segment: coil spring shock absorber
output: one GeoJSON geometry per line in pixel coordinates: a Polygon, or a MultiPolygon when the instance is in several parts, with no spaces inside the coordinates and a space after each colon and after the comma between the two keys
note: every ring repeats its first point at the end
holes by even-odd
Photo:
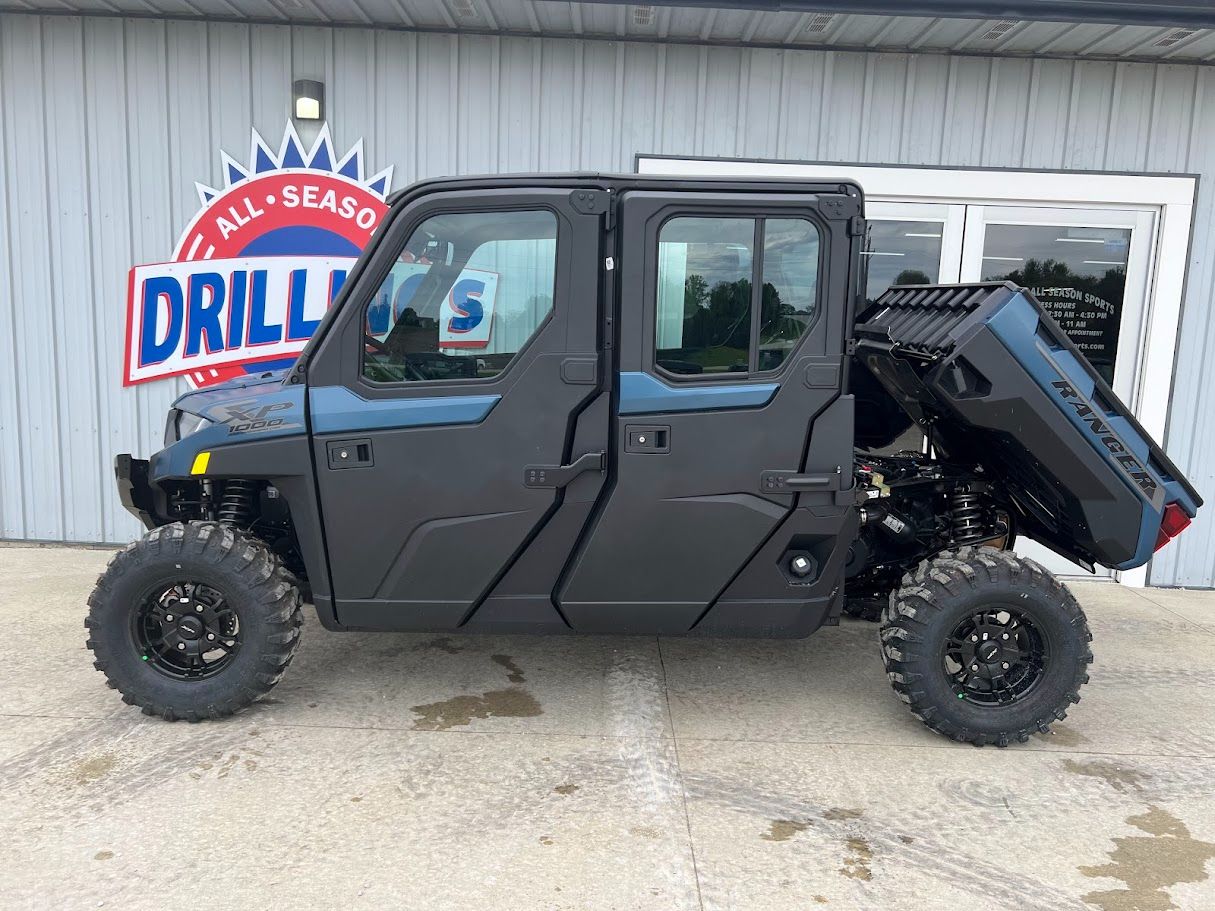
{"type": "Polygon", "coordinates": [[[256,493],[256,485],[251,481],[243,479],[232,479],[225,482],[223,494],[218,511],[219,523],[234,527],[242,527],[248,525],[253,516],[253,506],[256,493]]]}
{"type": "Polygon", "coordinates": [[[949,497],[950,506],[949,513],[951,523],[953,540],[957,544],[965,544],[980,540],[986,537],[983,527],[980,499],[978,495],[965,490],[958,490],[949,497]]]}

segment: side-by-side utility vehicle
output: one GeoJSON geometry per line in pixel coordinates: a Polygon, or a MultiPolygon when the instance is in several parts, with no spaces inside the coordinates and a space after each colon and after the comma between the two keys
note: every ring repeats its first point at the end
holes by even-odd
{"type": "Polygon", "coordinates": [[[293,367],[183,394],[169,411],[164,448],[147,460],[116,457],[121,500],[150,531],[114,557],[89,600],[88,645],[111,684],[148,714],[194,720],[231,714],[271,690],[296,651],[305,599],[328,630],[417,630],[802,637],[836,623],[848,600],[883,600],[879,645],[894,689],[926,725],[956,740],[1003,745],[1045,730],[1076,701],[1091,659],[1087,621],[1075,599],[1047,570],[1010,550],[1016,537],[1035,540],[1079,565],[1139,568],[1195,516],[1201,499],[1029,292],[1007,283],[895,287],[868,305],[861,294],[866,229],[861,188],[848,181],[662,178],[584,174],[430,180],[397,193],[381,226],[293,367]],[[888,444],[913,427],[925,432],[925,444],[897,452],[888,444]]]}

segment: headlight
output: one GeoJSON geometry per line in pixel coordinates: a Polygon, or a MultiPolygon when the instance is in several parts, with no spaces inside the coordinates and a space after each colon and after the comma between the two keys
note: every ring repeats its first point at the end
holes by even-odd
{"type": "Polygon", "coordinates": [[[170,415],[170,419],[166,428],[166,445],[182,439],[214,423],[201,415],[180,411],[176,411],[170,415]]]}
{"type": "Polygon", "coordinates": [[[203,416],[184,412],[179,415],[177,423],[179,439],[184,438],[214,423],[203,416]]]}

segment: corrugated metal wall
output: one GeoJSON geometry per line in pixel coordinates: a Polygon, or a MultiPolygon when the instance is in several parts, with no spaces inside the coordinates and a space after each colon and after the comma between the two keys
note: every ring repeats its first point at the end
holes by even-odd
{"type": "MultiPolygon", "coordinates": [[[[1215,469],[1205,455],[1215,441],[1215,325],[1210,305],[1215,263],[1210,254],[1215,178],[1215,68],[989,58],[761,50],[132,20],[0,15],[0,536],[12,539],[126,541],[139,530],[117,503],[110,474],[112,453],[158,449],[166,406],[179,389],[170,381],[124,390],[120,383],[126,271],[131,264],[164,259],[197,206],[194,180],[218,181],[220,147],[244,160],[251,123],[269,138],[282,136],[293,78],[321,78],[326,84],[328,118],[339,147],[364,136],[370,167],[395,164],[397,187],[419,177],[455,173],[580,169],[631,170],[636,152],[971,166],[1197,172],[1202,175],[1167,449],[1209,500],[1215,500],[1215,469]]],[[[1213,501],[1198,523],[1155,562],[1153,584],[1215,585],[1215,507],[1213,501]]]]}

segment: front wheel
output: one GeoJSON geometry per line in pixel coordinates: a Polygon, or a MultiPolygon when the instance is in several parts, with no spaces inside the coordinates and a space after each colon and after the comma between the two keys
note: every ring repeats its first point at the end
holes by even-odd
{"type": "Polygon", "coordinates": [[[1069,706],[1079,701],[1078,689],[1088,681],[1091,635],[1082,609],[1064,585],[1037,563],[1009,552],[968,546],[927,560],[904,577],[883,613],[880,633],[883,657],[893,688],[919,719],[934,730],[957,741],[1005,746],[1013,739],[1024,742],[1035,732],[1048,732],[1050,723],[1064,719],[1069,706]]]}
{"type": "Polygon", "coordinates": [[[87,647],[94,652],[94,666],[105,674],[111,687],[120,690],[123,700],[165,720],[216,718],[233,714],[267,693],[279,679],[297,650],[302,619],[298,587],[279,559],[259,541],[229,527],[211,522],[188,522],[158,527],[114,556],[89,599],[87,647]]]}

